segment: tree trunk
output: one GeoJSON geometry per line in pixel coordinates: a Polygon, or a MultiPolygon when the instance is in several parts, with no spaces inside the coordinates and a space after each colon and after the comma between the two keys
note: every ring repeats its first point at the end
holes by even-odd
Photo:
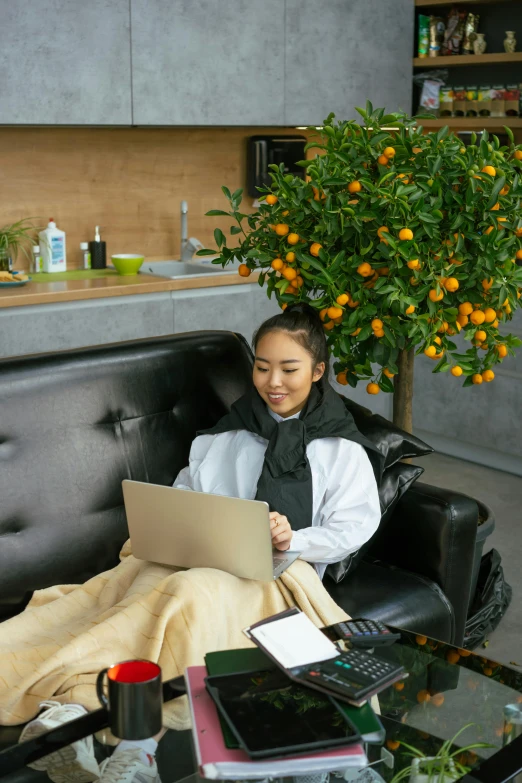
{"type": "Polygon", "coordinates": [[[397,363],[399,371],[394,380],[393,411],[393,423],[397,426],[409,433],[412,433],[412,408],[413,392],[414,370],[414,349],[400,350],[397,363]]]}

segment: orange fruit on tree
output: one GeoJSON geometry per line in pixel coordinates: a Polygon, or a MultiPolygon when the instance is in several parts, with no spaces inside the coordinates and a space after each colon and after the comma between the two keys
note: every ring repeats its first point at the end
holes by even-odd
{"type": "Polygon", "coordinates": [[[508,350],[506,345],[502,344],[499,344],[495,346],[495,350],[498,354],[500,358],[504,358],[508,354],[508,350]]]}
{"type": "Polygon", "coordinates": [[[383,323],[381,319],[377,318],[376,318],[372,320],[371,325],[372,328],[375,332],[375,330],[379,330],[383,328],[383,323]]]}
{"type": "Polygon", "coordinates": [[[328,308],[327,313],[329,318],[333,320],[333,319],[344,316],[343,315],[343,310],[339,307],[332,306],[328,308]]]}
{"type": "Polygon", "coordinates": [[[286,254],[285,259],[288,263],[292,263],[295,261],[296,257],[294,252],[292,251],[290,251],[286,254]]]}
{"type": "Polygon", "coordinates": [[[467,325],[469,321],[469,317],[466,315],[461,315],[457,316],[456,321],[460,327],[463,327],[467,325]]]}
{"type": "Polygon", "coordinates": [[[417,701],[420,703],[424,703],[429,702],[431,698],[430,694],[427,690],[423,689],[424,690],[420,690],[417,694],[417,701]]]}
{"type": "Polygon", "coordinates": [[[436,357],[435,356],[438,350],[432,344],[424,349],[424,354],[430,358],[436,357]]]}
{"type": "Polygon", "coordinates": [[[382,226],[377,229],[377,234],[383,243],[387,244],[387,243],[383,235],[383,234],[388,233],[389,233],[389,229],[385,226],[382,226]]]}
{"type": "Polygon", "coordinates": [[[349,301],[349,297],[346,293],[342,293],[344,294],[339,295],[336,299],[337,304],[343,306],[349,301]]]}
{"type": "Polygon", "coordinates": [[[422,148],[420,147],[413,147],[412,150],[413,153],[416,154],[420,153],[422,150],[422,148]]]}
{"type": "Polygon", "coordinates": [[[378,330],[374,330],[374,336],[377,338],[382,338],[385,334],[385,333],[383,329],[376,329],[378,330]]]}
{"type": "Polygon", "coordinates": [[[437,332],[441,333],[443,332],[447,332],[449,328],[449,326],[448,322],[444,321],[442,323],[437,330],[437,332]]]}
{"type": "Polygon", "coordinates": [[[400,681],[402,682],[397,682],[393,685],[394,689],[398,691],[402,691],[403,690],[405,686],[404,682],[400,681]]]}
{"type": "Polygon", "coordinates": [[[405,313],[407,315],[411,314],[415,311],[415,307],[414,305],[410,305],[406,308],[405,313]]]}
{"type": "Polygon", "coordinates": [[[280,236],[285,236],[287,235],[289,231],[289,227],[287,224],[283,223],[278,223],[280,224],[276,224],[275,229],[276,234],[280,236]]]}
{"type": "Polygon", "coordinates": [[[483,667],[483,674],[486,676],[490,676],[493,674],[493,670],[489,667],[485,667],[484,669],[483,667]]]}
{"type": "Polygon", "coordinates": [[[268,194],[265,200],[267,204],[270,205],[274,205],[278,202],[278,198],[274,195],[272,194],[268,194]]]}
{"type": "Polygon", "coordinates": [[[428,295],[430,300],[433,302],[442,301],[444,294],[442,290],[438,294],[436,289],[430,289],[429,293],[428,295]]]}
{"type": "Polygon", "coordinates": [[[494,227],[493,226],[489,226],[485,232],[486,235],[489,235],[494,229],[494,227]]]}
{"type": "Polygon", "coordinates": [[[294,233],[290,233],[287,238],[287,240],[288,244],[292,245],[296,245],[300,240],[300,238],[298,234],[294,233]]]}
{"type": "Polygon", "coordinates": [[[282,216],[285,217],[289,214],[289,210],[285,210],[282,212],[282,216]]]}
{"type": "Polygon", "coordinates": [[[294,284],[295,285],[299,288],[303,286],[304,284],[304,279],[299,275],[298,275],[294,284]]]}
{"type": "Polygon", "coordinates": [[[377,162],[381,165],[385,166],[388,164],[389,160],[386,155],[380,154],[377,160],[377,162]]]}
{"type": "Polygon", "coordinates": [[[417,269],[420,265],[419,259],[413,259],[407,262],[407,267],[411,269],[417,269]]]}
{"type": "Polygon", "coordinates": [[[500,204],[498,201],[491,209],[491,211],[495,211],[500,209],[500,204]]]}
{"type": "Polygon", "coordinates": [[[281,306],[281,308],[283,311],[287,308],[288,304],[287,303],[283,303],[281,306]]]}
{"type": "Polygon", "coordinates": [[[354,331],[355,332],[350,333],[351,336],[357,336],[361,331],[361,326],[354,331]]]}
{"type": "Polygon", "coordinates": [[[477,330],[475,333],[474,338],[476,341],[481,343],[483,342],[487,339],[487,335],[485,331],[483,330],[477,330]]]}
{"type": "Polygon", "coordinates": [[[409,281],[412,286],[417,286],[420,284],[420,280],[415,278],[414,276],[413,276],[409,278],[409,281]]]}
{"type": "Polygon", "coordinates": [[[310,254],[315,257],[318,257],[319,253],[319,252],[322,248],[322,245],[316,242],[310,246],[310,254]]]}
{"type": "Polygon", "coordinates": [[[389,146],[384,149],[383,154],[388,158],[392,158],[395,156],[396,152],[394,148],[390,146],[389,146]]]}
{"type": "Polygon", "coordinates": [[[400,742],[396,740],[395,740],[390,739],[386,740],[386,745],[389,750],[394,751],[400,746],[400,742]]]}
{"type": "Polygon", "coordinates": [[[362,190],[362,186],[360,182],[357,180],[350,182],[348,186],[348,191],[352,194],[360,192],[362,190]]]}
{"type": "Polygon", "coordinates": [[[503,196],[508,194],[509,192],[509,186],[504,186],[501,190],[499,195],[501,195],[503,196]]]}
{"type": "Polygon", "coordinates": [[[363,277],[368,277],[373,274],[373,270],[371,266],[368,262],[362,262],[357,268],[357,272],[363,277]]]}
{"type": "Polygon", "coordinates": [[[284,267],[284,263],[281,258],[276,258],[271,262],[271,266],[274,270],[279,271],[284,267]]]}
{"type": "Polygon", "coordinates": [[[459,653],[455,650],[451,650],[446,654],[446,659],[449,663],[453,664],[457,663],[460,658],[460,657],[459,653]]]}
{"type": "Polygon", "coordinates": [[[423,635],[416,635],[415,640],[418,645],[422,646],[426,644],[427,642],[427,637],[423,635]]]}
{"type": "Polygon", "coordinates": [[[449,277],[445,279],[444,286],[448,292],[452,293],[459,289],[459,282],[456,278],[452,277],[449,277]]]}
{"type": "Polygon", "coordinates": [[[433,338],[433,342],[440,346],[441,344],[441,338],[437,336],[433,338]]]}
{"type": "Polygon", "coordinates": [[[379,385],[373,382],[372,382],[367,385],[366,390],[368,394],[375,395],[379,393],[380,391],[379,385]]]}
{"type": "Polygon", "coordinates": [[[493,177],[497,176],[496,175],[496,171],[494,167],[490,165],[486,165],[480,170],[483,172],[488,174],[493,177]]]}
{"type": "Polygon", "coordinates": [[[472,375],[472,383],[478,385],[480,385],[483,381],[482,375],[478,373],[472,375]]]}
{"type": "Polygon", "coordinates": [[[399,231],[399,239],[405,241],[407,241],[412,240],[414,235],[411,229],[407,228],[404,228],[399,231]]]}
{"type": "Polygon", "coordinates": [[[492,286],[494,281],[493,277],[488,279],[483,279],[481,283],[482,287],[484,291],[488,291],[492,286]]]}
{"type": "Polygon", "coordinates": [[[324,324],[324,328],[328,330],[330,330],[334,328],[335,324],[333,320],[331,320],[324,324]]]}
{"type": "Polygon", "coordinates": [[[485,320],[485,313],[482,311],[477,309],[472,312],[469,317],[472,324],[477,326],[482,324],[485,320]]]}
{"type": "Polygon", "coordinates": [[[489,369],[486,370],[482,372],[482,377],[485,382],[490,382],[494,380],[495,376],[495,374],[493,370],[489,369]]]}
{"type": "Polygon", "coordinates": [[[282,271],[282,276],[287,280],[291,282],[297,278],[297,271],[294,269],[296,268],[288,267],[282,271]]]}
{"type": "Polygon", "coordinates": [[[518,260],[522,260],[522,249],[518,249],[516,253],[516,259],[518,260]]]}
{"type": "Polygon", "coordinates": [[[251,273],[252,270],[248,268],[249,267],[245,264],[240,264],[238,271],[239,275],[243,277],[248,277],[251,273]]]}
{"type": "Polygon", "coordinates": [[[320,311],[319,315],[322,321],[324,321],[327,314],[328,308],[325,308],[320,311]]]}
{"type": "Polygon", "coordinates": [[[347,385],[348,383],[346,373],[346,371],[341,371],[343,372],[338,373],[336,377],[337,382],[342,385],[347,385]]]}
{"type": "Polygon", "coordinates": [[[395,373],[391,372],[388,368],[384,368],[383,371],[384,375],[390,379],[392,379],[395,375],[395,373]]]}
{"type": "Polygon", "coordinates": [[[521,161],[522,159],[522,150],[517,150],[519,149],[515,150],[514,156],[517,160],[521,161]]]}
{"type": "Polygon", "coordinates": [[[359,301],[354,301],[351,297],[348,303],[348,306],[353,309],[358,307],[359,305],[359,301]]]}
{"type": "Polygon", "coordinates": [[[461,367],[457,365],[453,367],[452,367],[450,371],[452,375],[456,377],[460,377],[462,375],[463,371],[461,367]]]}
{"type": "Polygon", "coordinates": [[[473,311],[473,305],[468,300],[467,302],[461,303],[458,308],[459,312],[460,315],[464,315],[466,316],[470,315],[473,311]]]}
{"type": "Polygon", "coordinates": [[[388,276],[389,274],[389,267],[385,266],[383,267],[376,271],[378,271],[379,276],[388,276]]]}
{"type": "Polygon", "coordinates": [[[435,693],[431,698],[431,703],[436,707],[440,707],[444,704],[445,698],[443,694],[441,693],[435,693]]]}

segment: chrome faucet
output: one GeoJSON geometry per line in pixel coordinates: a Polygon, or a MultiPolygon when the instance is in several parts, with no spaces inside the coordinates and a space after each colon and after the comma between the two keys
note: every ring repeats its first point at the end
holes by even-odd
{"type": "Polygon", "coordinates": [[[193,237],[188,238],[188,202],[184,199],[181,203],[181,216],[180,227],[181,231],[180,254],[180,261],[185,262],[192,260],[194,253],[203,248],[203,244],[197,239],[193,237]]]}

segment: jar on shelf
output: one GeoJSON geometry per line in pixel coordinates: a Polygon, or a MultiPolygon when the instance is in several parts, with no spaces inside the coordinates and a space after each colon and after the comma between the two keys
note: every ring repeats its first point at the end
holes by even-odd
{"type": "Polygon", "coordinates": [[[481,55],[485,53],[487,48],[487,43],[485,40],[485,33],[477,33],[476,38],[473,43],[473,49],[475,55],[481,55]]]}
{"type": "Polygon", "coordinates": [[[516,51],[516,46],[517,42],[515,36],[515,31],[506,31],[506,37],[504,40],[504,46],[505,52],[511,54],[516,51]]]}

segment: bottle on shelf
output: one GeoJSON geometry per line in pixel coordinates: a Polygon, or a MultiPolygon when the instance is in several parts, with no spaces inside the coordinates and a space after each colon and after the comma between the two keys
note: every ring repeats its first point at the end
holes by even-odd
{"type": "Polygon", "coordinates": [[[89,248],[89,242],[80,242],[80,249],[82,253],[82,269],[91,269],[92,267],[91,258],[91,254],[89,248]]]}
{"type": "Polygon", "coordinates": [[[95,227],[95,237],[94,241],[89,242],[89,248],[91,256],[92,269],[101,269],[106,267],[106,245],[105,241],[101,241],[99,225],[95,227]]]}
{"type": "Polygon", "coordinates": [[[32,252],[32,256],[31,271],[34,273],[38,273],[43,271],[43,259],[41,254],[39,245],[33,245],[32,252]]]}
{"type": "Polygon", "coordinates": [[[39,233],[39,244],[43,259],[43,272],[52,273],[66,271],[66,237],[65,232],[57,228],[54,218],[50,218],[47,228],[39,233]]]}

